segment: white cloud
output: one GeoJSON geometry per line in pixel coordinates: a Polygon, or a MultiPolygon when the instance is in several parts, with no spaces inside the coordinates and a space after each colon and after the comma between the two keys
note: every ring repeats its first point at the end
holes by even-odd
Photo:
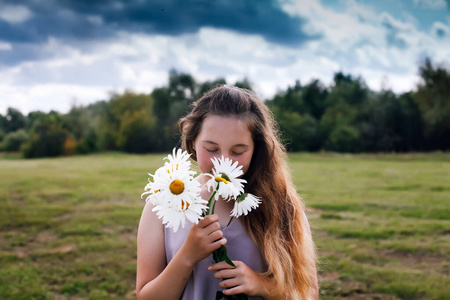
{"type": "MultiPolygon", "coordinates": [[[[353,0],[342,0],[340,10],[338,11],[324,5],[318,0],[299,1],[289,0],[282,0],[283,9],[292,16],[299,16],[308,20],[308,27],[311,31],[322,35],[322,39],[309,45],[312,59],[315,64],[319,64],[321,57],[325,57],[339,65],[339,70],[355,75],[361,75],[371,89],[380,90],[382,79],[388,74],[393,81],[392,87],[395,92],[403,92],[413,89],[417,82],[416,77],[418,64],[425,54],[435,60],[443,60],[448,59],[450,52],[447,39],[437,39],[435,34],[431,35],[419,29],[420,25],[415,18],[406,18],[406,21],[400,21],[387,12],[377,13],[373,7],[360,4],[353,0]]],[[[436,33],[438,29],[441,34],[448,31],[446,25],[440,23],[433,26],[432,32],[436,33]]],[[[323,73],[320,78],[325,78],[323,73]]]]}
{"type": "Polygon", "coordinates": [[[414,0],[414,4],[416,7],[430,9],[434,10],[443,9],[447,8],[447,4],[446,4],[445,0],[414,0]]]}
{"type": "Polygon", "coordinates": [[[0,19],[12,24],[18,24],[26,21],[31,18],[33,14],[32,13],[27,7],[19,5],[3,5],[5,6],[0,6],[0,19]]]}
{"type": "Polygon", "coordinates": [[[434,22],[431,29],[431,34],[439,39],[446,39],[450,38],[450,27],[440,22],[434,22]]]}
{"type": "Polygon", "coordinates": [[[0,51],[8,51],[12,50],[12,45],[9,43],[0,41],[0,51]]]}
{"type": "Polygon", "coordinates": [[[97,15],[90,15],[92,16],[87,16],[87,20],[93,24],[96,25],[102,25],[104,22],[102,17],[97,15]]]}
{"type": "Polygon", "coordinates": [[[108,87],[86,87],[75,84],[37,84],[24,86],[20,85],[8,86],[0,85],[0,94],[2,94],[2,100],[0,103],[0,113],[5,114],[8,107],[12,107],[18,109],[24,114],[37,110],[46,111],[54,110],[62,112],[68,112],[72,104],[87,104],[95,101],[104,99],[108,97],[108,87]]]}
{"type": "MultiPolygon", "coordinates": [[[[25,112],[38,109],[67,111],[74,100],[78,99],[78,105],[109,98],[111,90],[119,93],[127,89],[148,93],[154,89],[167,84],[169,69],[190,73],[199,82],[224,77],[230,84],[247,77],[254,83],[256,93],[264,99],[271,98],[279,89],[284,90],[298,78],[303,85],[316,78],[326,85],[331,83],[335,72],[339,71],[363,78],[372,89],[379,90],[388,77],[389,85],[396,93],[412,90],[417,82],[417,64],[425,54],[437,61],[448,59],[450,52],[448,45],[448,26],[440,22],[434,24],[430,33],[421,31],[414,20],[399,21],[387,12],[378,13],[371,7],[362,5],[353,0],[342,1],[342,10],[336,11],[323,5],[317,0],[303,1],[282,1],[284,10],[293,16],[300,16],[308,20],[307,29],[312,33],[321,34],[321,38],[313,40],[296,48],[269,43],[259,35],[240,34],[234,31],[211,28],[201,28],[198,32],[179,36],[151,35],[121,31],[113,38],[81,43],[51,38],[39,49],[41,60],[31,60],[12,67],[3,67],[0,71],[0,93],[7,96],[0,103],[0,112],[5,111],[8,106],[13,106],[25,112]],[[388,32],[405,43],[405,48],[392,47],[387,40],[388,32]],[[447,32],[445,38],[437,38],[436,32],[447,32]]],[[[0,43],[0,49],[7,50],[11,45],[0,43]]],[[[93,15],[91,22],[102,22],[93,15]]]]}

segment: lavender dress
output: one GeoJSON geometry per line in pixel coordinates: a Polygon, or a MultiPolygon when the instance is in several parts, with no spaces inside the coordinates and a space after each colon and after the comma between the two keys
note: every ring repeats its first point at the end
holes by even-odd
{"type": "MultiPolygon", "coordinates": [[[[251,269],[257,272],[265,272],[267,269],[266,264],[260,251],[243,227],[239,219],[234,219],[229,226],[222,229],[224,235],[227,240],[226,245],[230,259],[241,261],[248,265],[251,269]]],[[[215,278],[213,272],[208,271],[208,267],[214,262],[211,255],[196,264],[183,293],[181,300],[214,300],[217,291],[222,291],[218,284],[220,280],[215,278]]],[[[167,263],[171,261],[175,254],[181,247],[190,229],[190,225],[183,228],[179,228],[175,234],[172,229],[165,229],[165,248],[167,263]]],[[[251,297],[251,299],[264,299],[260,297],[251,297]]]]}

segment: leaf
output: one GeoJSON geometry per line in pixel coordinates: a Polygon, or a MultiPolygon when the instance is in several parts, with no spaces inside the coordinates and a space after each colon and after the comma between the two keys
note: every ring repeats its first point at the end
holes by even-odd
{"type": "Polygon", "coordinates": [[[234,295],[228,296],[223,294],[223,292],[217,290],[215,300],[250,300],[250,299],[247,295],[243,294],[234,295]]]}
{"type": "Polygon", "coordinates": [[[223,261],[227,262],[230,266],[236,267],[227,254],[227,250],[225,246],[221,246],[221,247],[213,252],[213,258],[216,263],[223,261]]]}
{"type": "Polygon", "coordinates": [[[216,294],[215,300],[219,300],[223,299],[224,295],[221,291],[217,291],[216,294]]]}

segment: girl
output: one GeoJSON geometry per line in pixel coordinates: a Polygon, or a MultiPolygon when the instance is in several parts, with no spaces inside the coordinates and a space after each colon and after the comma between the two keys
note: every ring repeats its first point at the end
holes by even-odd
{"type": "MultiPolygon", "coordinates": [[[[230,213],[234,204],[220,199],[216,202],[215,214],[209,215],[190,227],[181,228],[174,234],[171,228],[166,230],[153,212],[151,204],[147,204],[143,211],[138,231],[137,264],[137,299],[175,299],[192,300],[215,299],[216,291],[222,290],[225,295],[245,294],[254,299],[318,299],[318,288],[314,247],[308,222],[302,201],[295,191],[286,162],[285,150],[277,136],[272,115],[266,105],[251,91],[229,86],[221,86],[210,91],[193,104],[193,110],[178,122],[182,136],[182,146],[198,164],[202,174],[196,178],[202,184],[206,183],[213,167],[211,158],[225,156],[243,165],[246,192],[256,195],[263,200],[259,207],[248,214],[237,219],[230,219],[230,213]],[[212,252],[225,244],[236,269],[224,262],[212,264],[212,252]]],[[[204,186],[201,195],[206,201],[210,194],[204,186]]]]}

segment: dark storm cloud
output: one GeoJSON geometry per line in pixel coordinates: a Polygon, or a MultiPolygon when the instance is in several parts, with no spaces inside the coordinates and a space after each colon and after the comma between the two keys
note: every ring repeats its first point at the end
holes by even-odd
{"type": "Polygon", "coordinates": [[[195,32],[205,26],[232,30],[243,33],[260,35],[271,42],[287,45],[297,45],[314,38],[303,31],[304,20],[296,17],[291,17],[281,9],[277,1],[273,0],[248,0],[240,1],[218,0],[127,0],[110,1],[88,0],[52,0],[44,1],[40,0],[18,1],[3,1],[4,4],[26,6],[32,13],[32,17],[22,23],[10,24],[0,19],[0,40],[12,42],[38,42],[47,40],[51,36],[63,38],[84,39],[94,39],[110,37],[120,30],[153,34],[177,35],[195,32]]]}

